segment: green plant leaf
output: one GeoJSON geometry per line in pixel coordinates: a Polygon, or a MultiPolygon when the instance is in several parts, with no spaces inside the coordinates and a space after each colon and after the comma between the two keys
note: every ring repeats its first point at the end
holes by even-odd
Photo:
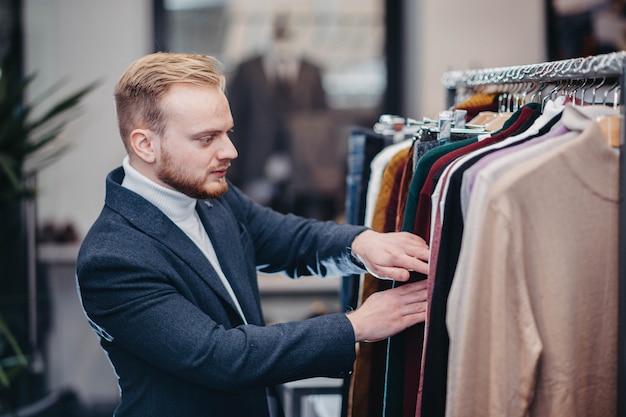
{"type": "Polygon", "coordinates": [[[17,163],[16,159],[13,156],[0,152],[0,170],[4,171],[7,177],[10,181],[12,185],[16,187],[20,185],[20,181],[19,177],[16,173],[17,163]]]}
{"type": "Polygon", "coordinates": [[[15,338],[9,328],[9,327],[4,319],[0,314],[0,335],[10,346],[13,352],[13,356],[9,357],[10,361],[16,363],[5,366],[7,358],[6,356],[0,363],[0,385],[6,387],[10,386],[10,381],[15,371],[25,368],[28,364],[27,360],[15,338]]]}
{"type": "MultiPolygon", "coordinates": [[[[25,186],[27,178],[50,164],[66,151],[70,145],[57,140],[67,125],[74,119],[80,103],[99,83],[95,82],[61,97],[57,100],[49,100],[59,90],[60,84],[54,85],[29,104],[24,102],[25,93],[36,75],[31,75],[18,81],[7,68],[14,68],[4,61],[0,66],[0,206],[11,207],[24,199],[35,197],[35,190],[25,186]],[[48,106],[47,101],[52,101],[48,106]]],[[[9,387],[11,383],[28,365],[28,361],[21,349],[14,334],[22,335],[19,330],[11,329],[4,318],[0,314],[0,389],[9,387]]],[[[12,247],[21,234],[21,224],[8,224],[4,233],[0,238],[0,248],[12,247]]],[[[0,414],[2,409],[2,397],[0,397],[0,414]]],[[[11,279],[23,279],[20,275],[11,279]]]]}
{"type": "MultiPolygon", "coordinates": [[[[0,71],[0,202],[33,196],[35,191],[25,188],[22,181],[25,177],[33,175],[56,160],[69,148],[68,144],[58,143],[57,139],[66,127],[73,119],[74,112],[86,95],[98,86],[99,82],[94,82],[67,95],[55,102],[37,117],[32,117],[36,108],[22,102],[26,91],[36,75],[28,76],[20,82],[11,82],[4,71],[0,71]]],[[[34,101],[39,108],[44,105],[47,97],[51,96],[61,88],[60,83],[50,88],[34,101]]]]}
{"type": "Polygon", "coordinates": [[[67,97],[55,105],[44,114],[36,120],[30,123],[29,127],[32,131],[57,117],[76,107],[84,97],[88,93],[94,89],[99,83],[92,83],[67,97]]]}

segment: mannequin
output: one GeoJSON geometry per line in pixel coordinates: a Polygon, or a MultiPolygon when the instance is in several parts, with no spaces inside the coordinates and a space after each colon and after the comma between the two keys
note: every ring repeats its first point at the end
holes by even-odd
{"type": "Polygon", "coordinates": [[[296,117],[327,111],[327,100],[322,84],[322,72],[319,66],[309,61],[296,50],[287,15],[280,15],[275,17],[271,47],[264,53],[251,56],[240,63],[227,90],[235,123],[233,141],[240,152],[241,160],[233,164],[231,180],[255,200],[282,212],[293,212],[295,205],[291,181],[292,165],[299,163],[292,153],[294,134],[291,121],[296,117]]]}

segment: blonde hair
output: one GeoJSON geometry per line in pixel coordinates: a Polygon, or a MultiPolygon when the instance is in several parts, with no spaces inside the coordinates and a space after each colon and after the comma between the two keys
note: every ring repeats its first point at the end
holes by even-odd
{"type": "Polygon", "coordinates": [[[143,57],[133,62],[124,72],[116,84],[114,92],[119,131],[125,146],[128,151],[128,139],[131,132],[138,127],[151,129],[160,134],[164,132],[166,125],[166,118],[161,108],[160,103],[163,96],[172,84],[179,83],[188,83],[203,86],[217,87],[223,92],[226,83],[221,64],[216,58],[206,55],[158,52],[143,57]]]}

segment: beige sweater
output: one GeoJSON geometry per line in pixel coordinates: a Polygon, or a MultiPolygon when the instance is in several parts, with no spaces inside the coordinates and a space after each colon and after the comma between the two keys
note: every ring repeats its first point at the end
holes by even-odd
{"type": "Polygon", "coordinates": [[[616,415],[618,240],[618,154],[605,143],[597,123],[592,123],[577,139],[509,171],[494,186],[487,198],[484,217],[477,232],[474,247],[461,250],[472,250],[471,263],[461,271],[457,270],[448,300],[447,324],[450,337],[447,416],[513,417],[520,416],[607,417],[616,415]]]}

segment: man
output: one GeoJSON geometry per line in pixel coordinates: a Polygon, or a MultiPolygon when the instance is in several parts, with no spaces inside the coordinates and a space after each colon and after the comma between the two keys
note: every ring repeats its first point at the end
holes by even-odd
{"type": "Polygon", "coordinates": [[[228,136],[234,124],[223,89],[225,84],[216,59],[200,55],[156,53],[133,62],[117,83],[115,95],[120,133],[128,154],[122,165],[107,176],[105,206],[83,242],[78,258],[77,276],[83,307],[120,379],[121,398],[116,417],[139,416],[269,416],[267,388],[289,381],[316,376],[339,377],[350,371],[355,357],[355,343],[383,339],[425,319],[426,285],[415,282],[373,295],[358,309],[347,314],[337,313],[296,322],[264,326],[257,283],[257,271],[285,274],[292,277],[315,274],[322,276],[364,272],[363,265],[376,276],[407,282],[410,270],[426,273],[428,249],[422,240],[409,233],[380,234],[361,227],[317,221],[278,213],[255,203],[226,181],[227,169],[238,154],[228,136]]]}

